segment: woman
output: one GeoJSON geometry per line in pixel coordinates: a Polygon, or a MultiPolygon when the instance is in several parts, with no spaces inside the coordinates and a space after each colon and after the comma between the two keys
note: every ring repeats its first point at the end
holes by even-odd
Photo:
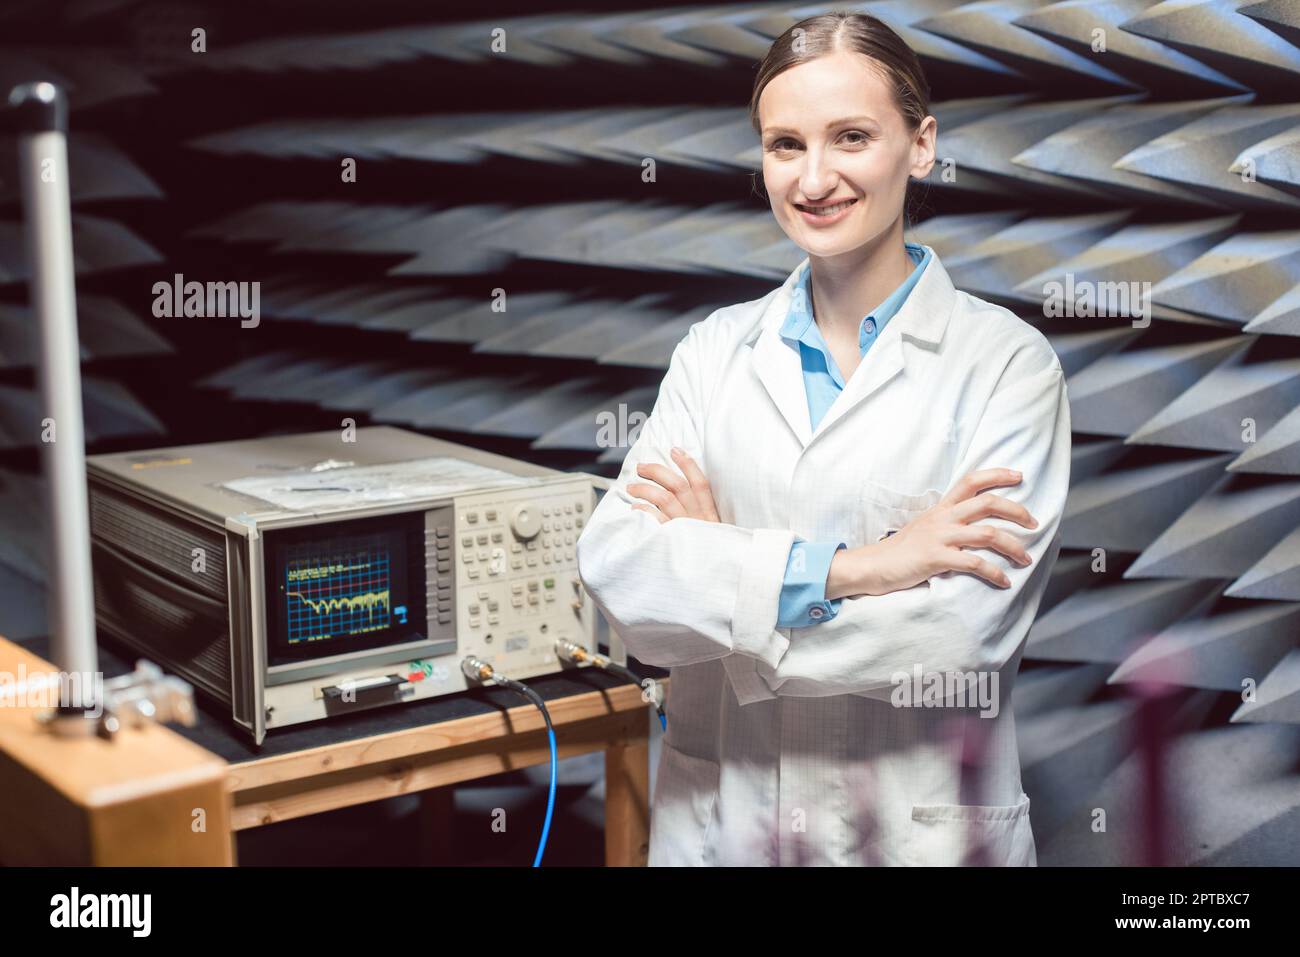
{"type": "Polygon", "coordinates": [[[595,601],[637,659],[671,669],[668,718],[653,805],[650,864],[1036,864],[1036,854],[1021,780],[1009,692],[1053,562],[1069,478],[1070,422],[1062,367],[1043,335],[1010,312],[955,289],[933,249],[902,241],[908,179],[924,179],[935,161],[936,120],[928,114],[928,89],[914,53],[884,23],[865,15],[827,14],[802,21],[777,39],[759,67],[750,112],[762,141],[764,181],[777,222],[808,255],[781,286],[759,299],[719,309],[691,329],[675,350],[653,411],[578,543],[579,572],[595,601]]]}

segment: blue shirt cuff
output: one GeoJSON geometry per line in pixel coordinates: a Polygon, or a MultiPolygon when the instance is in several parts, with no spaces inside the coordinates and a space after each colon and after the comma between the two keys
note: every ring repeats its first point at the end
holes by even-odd
{"type": "Polygon", "coordinates": [[[830,566],[837,550],[846,547],[846,543],[810,543],[797,538],[790,550],[779,601],[777,626],[791,628],[811,626],[835,618],[843,599],[827,600],[825,592],[830,566]]]}

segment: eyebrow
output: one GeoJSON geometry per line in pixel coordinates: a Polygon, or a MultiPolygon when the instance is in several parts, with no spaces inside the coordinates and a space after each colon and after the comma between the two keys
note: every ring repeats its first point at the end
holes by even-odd
{"type": "MultiPolygon", "coordinates": [[[[825,129],[831,129],[839,126],[862,122],[869,122],[873,123],[877,122],[874,117],[866,115],[847,117],[831,121],[827,123],[825,129]]],[[[773,134],[793,134],[798,135],[798,131],[787,127],[768,127],[763,130],[764,135],[773,134]]]]}

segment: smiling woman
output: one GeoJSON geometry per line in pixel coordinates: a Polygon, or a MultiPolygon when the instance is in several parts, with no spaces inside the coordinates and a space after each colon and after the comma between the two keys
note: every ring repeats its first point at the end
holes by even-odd
{"type": "Polygon", "coordinates": [[[749,108],[751,122],[762,139],[764,177],[778,221],[789,230],[794,220],[783,205],[788,201],[804,214],[802,221],[815,228],[842,221],[841,209],[860,204],[869,193],[875,196],[874,225],[865,221],[860,228],[875,235],[903,202],[898,193],[910,194],[913,180],[925,177],[934,161],[936,122],[929,114],[929,88],[916,55],[886,24],[868,15],[833,13],[804,20],[776,42],[760,66],[749,108]],[[809,152],[816,154],[825,147],[847,158],[852,177],[841,188],[826,192],[831,164],[824,161],[802,169],[787,162],[809,152]],[[852,115],[835,115],[841,108],[860,104],[867,108],[852,115]],[[791,182],[797,170],[804,181],[791,182]]]}
{"type": "Polygon", "coordinates": [[[1007,310],[957,290],[933,248],[903,240],[906,191],[933,168],[937,125],[917,57],[890,28],[871,16],[836,13],[803,20],[777,38],[758,69],[750,110],[762,147],[762,173],[774,217],[807,256],[777,289],[756,300],[723,307],[692,327],[675,351],[651,414],[578,542],[579,570],[587,589],[634,656],[672,670],[670,714],[653,802],[651,864],[1035,864],[1036,852],[1021,781],[1010,698],[1021,653],[1057,553],[1070,467],[1070,421],[1062,368],[1044,335],[1007,310]],[[977,712],[963,696],[940,694],[912,704],[892,691],[919,680],[925,688],[990,687],[1000,699],[977,712]],[[973,752],[986,756],[973,781],[965,764],[973,752]]]}

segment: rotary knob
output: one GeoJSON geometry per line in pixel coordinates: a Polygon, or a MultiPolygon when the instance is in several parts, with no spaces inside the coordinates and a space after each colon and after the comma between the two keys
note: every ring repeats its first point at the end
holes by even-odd
{"type": "Polygon", "coordinates": [[[518,539],[526,541],[537,536],[541,529],[541,517],[539,509],[530,503],[524,503],[515,507],[511,515],[510,524],[515,535],[518,539]]]}

